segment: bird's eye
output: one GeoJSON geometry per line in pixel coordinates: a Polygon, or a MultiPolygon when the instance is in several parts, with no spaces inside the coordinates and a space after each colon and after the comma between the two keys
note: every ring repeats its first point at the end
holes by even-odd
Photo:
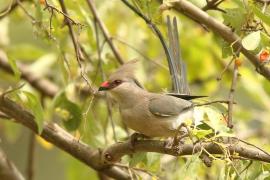
{"type": "Polygon", "coordinates": [[[118,85],[119,84],[123,82],[120,80],[115,80],[114,83],[118,85]]]}

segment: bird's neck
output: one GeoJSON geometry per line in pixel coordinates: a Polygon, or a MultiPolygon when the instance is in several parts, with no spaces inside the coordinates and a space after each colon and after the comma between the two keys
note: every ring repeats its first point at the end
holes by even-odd
{"type": "Polygon", "coordinates": [[[150,93],[141,88],[137,87],[130,87],[126,89],[122,88],[121,91],[119,91],[111,92],[112,95],[116,100],[122,109],[123,108],[129,108],[134,106],[135,105],[147,96],[147,94],[149,94],[150,93]]]}

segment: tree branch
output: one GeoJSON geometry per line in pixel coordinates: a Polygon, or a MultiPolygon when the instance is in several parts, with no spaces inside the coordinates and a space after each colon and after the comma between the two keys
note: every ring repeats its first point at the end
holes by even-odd
{"type": "Polygon", "coordinates": [[[202,8],[203,11],[214,10],[220,11],[224,13],[226,13],[226,12],[218,7],[224,0],[210,0],[212,1],[206,0],[207,4],[203,7],[202,8]]]}
{"type": "Polygon", "coordinates": [[[122,63],[123,65],[124,61],[116,47],[112,40],[112,39],[105,25],[98,15],[94,4],[93,0],[87,0],[87,3],[93,15],[93,16],[98,24],[103,34],[105,39],[108,43],[117,60],[121,65],[122,63]]]}
{"type": "MultiPolygon", "coordinates": [[[[0,20],[5,17],[11,13],[18,7],[19,3],[19,2],[15,0],[16,1],[12,1],[11,4],[7,6],[7,7],[0,11],[0,20]]],[[[20,0],[20,2],[26,1],[24,0],[20,0]]]]}
{"type": "MultiPolygon", "coordinates": [[[[21,74],[21,78],[25,79],[29,84],[36,89],[42,94],[44,95],[52,98],[53,97],[59,92],[59,88],[56,84],[49,80],[38,76],[31,72],[26,65],[19,63],[17,63],[17,66],[21,74]]],[[[8,62],[6,55],[3,51],[0,51],[0,67],[8,73],[12,74],[14,73],[8,62]]],[[[104,97],[104,93],[100,92],[97,92],[97,88],[92,86],[92,90],[87,87],[82,88],[78,87],[77,87],[79,92],[80,91],[83,95],[87,95],[92,94],[90,95],[95,95],[95,97],[104,97]]]]}
{"type": "MultiPolygon", "coordinates": [[[[224,154],[224,148],[212,142],[207,142],[194,144],[185,144],[180,147],[180,151],[176,151],[172,149],[165,148],[164,141],[154,140],[144,140],[136,141],[134,145],[134,149],[130,149],[130,142],[117,143],[107,148],[103,151],[94,149],[76,139],[55,123],[49,122],[51,123],[45,123],[43,130],[40,136],[49,142],[53,144],[94,169],[116,179],[129,179],[131,178],[128,173],[124,170],[111,164],[111,162],[115,162],[125,155],[132,154],[136,152],[156,152],[164,154],[168,154],[176,156],[191,155],[202,150],[202,148],[213,154],[224,154]]],[[[27,111],[5,96],[0,96],[0,111],[13,118],[19,123],[20,123],[37,133],[37,125],[32,114],[27,111]]],[[[266,162],[270,162],[270,155],[267,153],[253,146],[252,149],[240,144],[240,140],[233,144],[225,144],[230,154],[245,158],[266,162]]]]}
{"type": "Polygon", "coordinates": [[[25,180],[25,179],[15,166],[6,156],[4,152],[0,149],[0,179],[3,180],[25,180]]]}
{"type": "MultiPolygon", "coordinates": [[[[101,154],[99,150],[93,149],[87,145],[79,141],[56,124],[54,123],[44,123],[43,130],[40,136],[49,142],[73,156],[90,167],[107,175],[114,178],[119,179],[130,179],[128,174],[123,170],[117,167],[113,167],[109,165],[104,164],[100,161],[101,157],[101,154]]],[[[11,117],[15,119],[16,122],[21,124],[25,126],[30,129],[37,134],[38,132],[38,128],[33,115],[14,102],[8,98],[4,96],[0,96],[0,111],[11,117]]]]}
{"type": "MultiPolygon", "coordinates": [[[[103,155],[104,159],[102,160],[109,162],[114,162],[119,160],[122,156],[139,152],[154,152],[176,156],[191,155],[195,153],[200,152],[204,149],[211,154],[224,154],[224,149],[215,143],[212,142],[198,143],[194,145],[192,144],[185,144],[181,146],[178,152],[173,149],[167,149],[164,145],[165,141],[151,140],[140,140],[135,142],[134,149],[131,150],[129,142],[119,143],[112,145],[103,151],[103,155]]],[[[253,160],[257,160],[270,163],[270,155],[265,153],[262,151],[255,148],[251,149],[237,143],[235,144],[227,144],[227,150],[229,150],[230,154],[236,154],[241,157],[247,158],[253,160]]]]}
{"type": "Polygon", "coordinates": [[[237,79],[239,75],[238,64],[237,66],[236,60],[233,61],[235,61],[234,65],[233,76],[231,84],[231,86],[228,98],[229,103],[228,104],[228,112],[227,127],[232,128],[233,128],[233,124],[232,120],[233,110],[234,94],[237,82],[237,79]]]}
{"type": "MultiPolygon", "coordinates": [[[[58,91],[59,89],[59,87],[50,81],[46,79],[40,77],[31,72],[25,65],[17,63],[18,68],[21,73],[21,77],[27,81],[28,82],[42,94],[50,97],[54,97],[58,91]]],[[[6,55],[1,51],[0,52],[0,68],[4,69],[7,72],[11,74],[13,74],[13,71],[8,62],[6,55]]]]}
{"type": "Polygon", "coordinates": [[[239,37],[228,27],[222,23],[210,16],[205,12],[188,1],[184,0],[177,0],[179,1],[175,1],[171,2],[171,6],[177,11],[189,17],[191,17],[190,16],[194,18],[198,21],[204,24],[209,28],[211,29],[220,36],[226,41],[233,46],[234,50],[237,52],[238,50],[245,55],[250,62],[255,66],[257,71],[267,79],[270,81],[270,69],[260,63],[259,59],[249,51],[245,49],[242,45],[240,37],[239,37]]]}
{"type": "Polygon", "coordinates": [[[28,180],[33,180],[34,178],[34,169],[35,153],[35,134],[32,132],[30,132],[29,137],[28,152],[27,157],[28,155],[27,167],[26,171],[27,177],[28,180]]]}

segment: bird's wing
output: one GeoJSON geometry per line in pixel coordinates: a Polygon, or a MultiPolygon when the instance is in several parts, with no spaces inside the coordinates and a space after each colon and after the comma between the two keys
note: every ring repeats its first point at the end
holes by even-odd
{"type": "Polygon", "coordinates": [[[166,95],[168,95],[183,99],[187,100],[191,100],[194,99],[207,97],[207,96],[193,95],[184,94],[174,93],[166,93],[166,95]]]}
{"type": "Polygon", "coordinates": [[[156,96],[150,99],[149,104],[149,111],[153,114],[157,116],[166,117],[170,116],[174,116],[178,115],[183,111],[191,107],[192,107],[192,103],[188,101],[170,96],[164,95],[158,95],[160,96],[156,96]]]}

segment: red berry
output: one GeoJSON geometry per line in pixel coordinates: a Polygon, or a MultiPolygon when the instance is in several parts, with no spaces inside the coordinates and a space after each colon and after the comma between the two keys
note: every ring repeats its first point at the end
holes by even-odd
{"type": "Polygon", "coordinates": [[[242,61],[238,58],[236,59],[235,60],[235,64],[238,68],[239,67],[242,65],[242,61]]]}
{"type": "Polygon", "coordinates": [[[263,62],[268,60],[270,55],[270,54],[269,50],[262,50],[259,55],[259,58],[260,62],[263,62]]]}

